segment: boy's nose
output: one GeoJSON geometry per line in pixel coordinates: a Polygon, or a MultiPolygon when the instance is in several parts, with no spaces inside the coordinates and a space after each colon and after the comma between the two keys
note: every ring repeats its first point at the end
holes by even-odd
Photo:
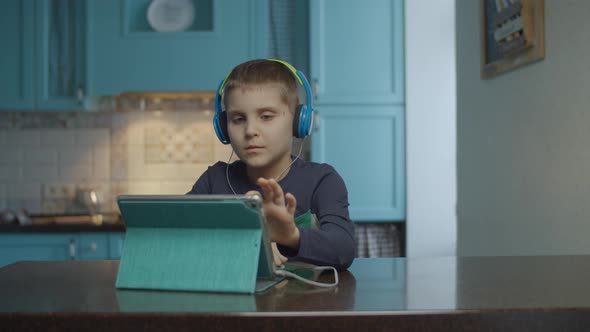
{"type": "Polygon", "coordinates": [[[258,130],[257,126],[256,121],[247,121],[246,126],[246,134],[249,136],[254,136],[258,134],[258,130]]]}

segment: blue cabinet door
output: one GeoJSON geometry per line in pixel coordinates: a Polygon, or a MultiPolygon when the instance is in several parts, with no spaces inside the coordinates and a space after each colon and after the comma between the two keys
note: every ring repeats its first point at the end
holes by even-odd
{"type": "Polygon", "coordinates": [[[369,106],[365,105],[321,105],[320,124],[313,138],[312,158],[320,162],[326,162],[334,166],[346,183],[349,194],[350,214],[353,221],[400,221],[405,219],[404,142],[403,138],[404,126],[404,107],[400,105],[369,106]]]}
{"type": "Polygon", "coordinates": [[[85,59],[86,55],[85,16],[85,1],[58,1],[36,0],[36,43],[37,49],[36,60],[36,109],[41,110],[78,110],[82,109],[82,103],[86,87],[86,66],[85,59]]]}
{"type": "Polygon", "coordinates": [[[0,2],[0,39],[4,43],[0,56],[0,110],[14,111],[19,110],[78,110],[82,108],[81,101],[85,85],[85,51],[86,47],[84,31],[85,19],[85,1],[9,0],[0,2]]]}
{"type": "Polygon", "coordinates": [[[78,251],[75,259],[86,260],[120,259],[122,251],[123,241],[125,233],[121,232],[88,232],[84,233],[79,233],[79,240],[78,251]]]}
{"type": "Polygon", "coordinates": [[[217,84],[233,66],[250,58],[267,56],[268,15],[267,0],[193,0],[195,7],[195,23],[185,30],[174,32],[162,32],[154,30],[145,19],[151,0],[88,0],[89,71],[90,93],[94,95],[115,95],[125,91],[177,91],[214,90],[217,84]]]}
{"type": "Polygon", "coordinates": [[[78,234],[74,233],[62,233],[58,234],[54,233],[49,234],[35,233],[6,233],[0,235],[0,267],[9,264],[19,261],[36,260],[64,260],[75,259],[76,255],[78,234]]]}
{"type": "Polygon", "coordinates": [[[349,192],[351,219],[356,222],[365,221],[377,222],[401,221],[405,220],[405,154],[404,113],[403,2],[399,0],[374,0],[369,3],[353,0],[320,0],[310,2],[310,77],[315,90],[316,128],[312,138],[312,157],[314,161],[331,163],[343,177],[349,192]]]}
{"type": "Polygon", "coordinates": [[[100,232],[94,232],[92,233],[80,233],[78,240],[79,240],[78,251],[76,254],[76,259],[83,260],[88,260],[105,259],[109,258],[109,234],[100,232]]]}
{"type": "Polygon", "coordinates": [[[35,51],[34,26],[35,19],[34,14],[34,0],[5,0],[0,3],[0,38],[3,44],[0,53],[0,110],[25,109],[34,109],[34,62],[33,58],[35,51]]]}
{"type": "Polygon", "coordinates": [[[28,260],[91,260],[120,259],[122,251],[125,233],[123,232],[81,232],[79,233],[6,233],[0,234],[0,267],[14,262],[28,260]]]}

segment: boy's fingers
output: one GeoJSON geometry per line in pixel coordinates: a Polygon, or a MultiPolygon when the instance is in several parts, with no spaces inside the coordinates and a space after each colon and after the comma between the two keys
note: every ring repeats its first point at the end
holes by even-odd
{"type": "Polygon", "coordinates": [[[275,205],[276,204],[283,205],[284,203],[284,196],[283,191],[279,184],[274,179],[270,179],[272,180],[269,180],[269,185],[273,193],[273,197],[275,205]]]}
{"type": "Polygon", "coordinates": [[[273,255],[273,259],[276,266],[279,266],[288,261],[288,259],[281,254],[277,247],[276,242],[272,242],[271,244],[273,255]]]}
{"type": "Polygon", "coordinates": [[[285,205],[284,200],[282,188],[280,186],[274,179],[267,179],[261,178],[257,181],[259,186],[263,189],[264,193],[264,202],[269,203],[271,202],[278,205],[285,205]]]}
{"type": "Polygon", "coordinates": [[[255,190],[253,190],[246,192],[245,195],[252,196],[252,195],[256,195],[262,198],[264,196],[262,195],[261,194],[261,193],[255,190]]]}
{"type": "Polygon", "coordinates": [[[273,194],[268,185],[268,180],[267,180],[263,178],[259,178],[257,181],[257,183],[262,189],[264,193],[263,200],[266,203],[273,200],[272,194],[273,194]]]}
{"type": "Polygon", "coordinates": [[[294,215],[296,207],[296,198],[291,193],[287,193],[285,196],[287,203],[287,210],[289,214],[294,215]]]}

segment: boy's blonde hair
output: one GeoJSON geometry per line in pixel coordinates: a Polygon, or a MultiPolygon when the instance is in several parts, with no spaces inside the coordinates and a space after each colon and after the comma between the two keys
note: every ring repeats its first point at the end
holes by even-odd
{"type": "Polygon", "coordinates": [[[225,108],[227,108],[228,98],[232,90],[261,84],[274,83],[279,84],[281,91],[281,99],[288,105],[290,110],[294,113],[296,108],[299,103],[298,93],[296,79],[291,71],[283,64],[275,61],[264,59],[258,59],[245,62],[236,66],[228,76],[224,84],[223,93],[223,103],[225,108]]]}

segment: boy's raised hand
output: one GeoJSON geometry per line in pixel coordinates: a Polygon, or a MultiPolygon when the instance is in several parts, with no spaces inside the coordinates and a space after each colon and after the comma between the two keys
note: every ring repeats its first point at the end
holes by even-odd
{"type": "Polygon", "coordinates": [[[267,223],[267,229],[270,240],[291,248],[297,250],[299,247],[299,240],[300,236],[299,231],[295,224],[294,217],[296,206],[296,199],[292,194],[288,193],[285,195],[282,189],[275,179],[269,179],[259,178],[256,183],[263,189],[263,209],[267,223]]]}

